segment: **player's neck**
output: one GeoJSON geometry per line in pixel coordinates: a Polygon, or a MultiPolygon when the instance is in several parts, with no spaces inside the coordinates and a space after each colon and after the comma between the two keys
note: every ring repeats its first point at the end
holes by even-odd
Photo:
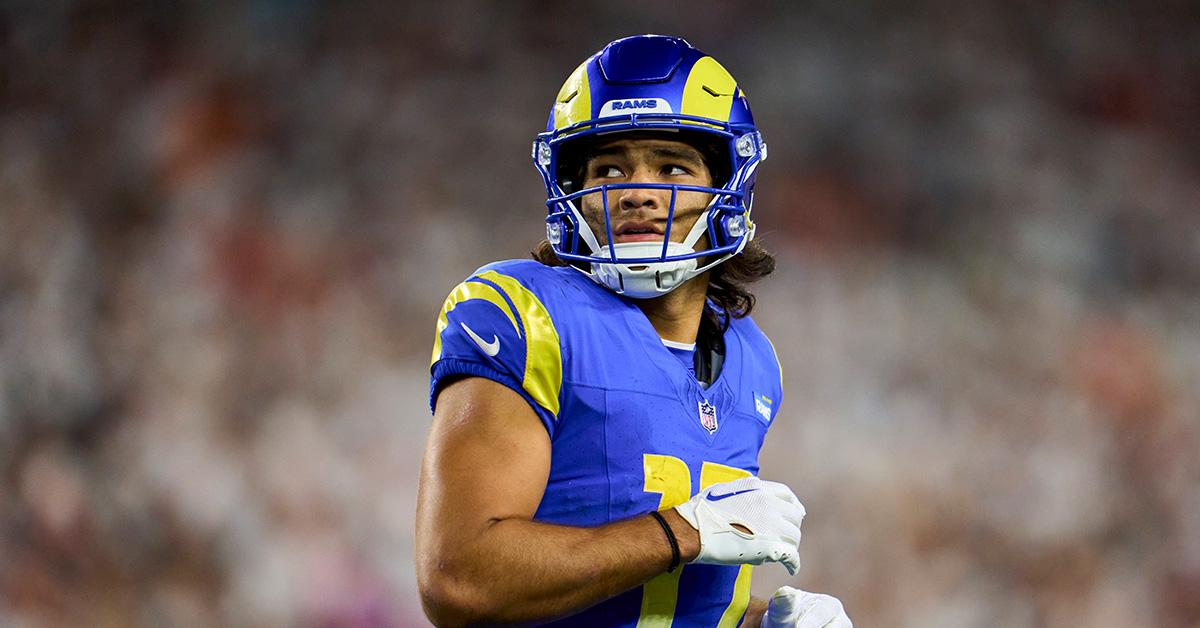
{"type": "Polygon", "coordinates": [[[708,284],[708,272],[692,279],[669,293],[653,299],[638,300],[637,304],[650,321],[660,338],[688,344],[696,342],[700,323],[702,319],[708,284]]]}

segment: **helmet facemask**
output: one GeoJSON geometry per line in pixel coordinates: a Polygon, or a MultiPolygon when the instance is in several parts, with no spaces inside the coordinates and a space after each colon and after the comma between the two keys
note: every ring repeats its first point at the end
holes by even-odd
{"type": "Polygon", "coordinates": [[[757,165],[767,157],[766,146],[754,123],[746,97],[731,75],[717,62],[682,39],[657,35],[641,35],[616,40],[578,66],[560,88],[544,131],[533,144],[533,160],[547,190],[547,238],[556,256],[610,289],[634,298],[652,298],[666,293],[741,252],[755,232],[750,213],[757,165]],[[685,142],[702,153],[713,179],[705,186],[668,183],[604,183],[580,190],[579,157],[596,142],[645,134],[685,142]],[[680,197],[700,192],[711,197],[684,238],[665,233],[662,241],[615,242],[609,192],[628,188],[650,189],[669,200],[666,219],[667,229],[674,228],[680,197]],[[589,224],[582,208],[584,198],[597,194],[602,200],[603,225],[598,219],[589,224]]]}
{"type": "Polygon", "coordinates": [[[741,252],[754,233],[754,223],[750,220],[754,175],[758,164],[766,155],[766,147],[757,131],[735,138],[731,132],[708,132],[675,126],[689,123],[672,116],[665,126],[638,119],[628,131],[640,132],[656,127],[675,133],[655,135],[667,139],[678,139],[696,147],[705,157],[706,164],[714,176],[730,173],[720,185],[707,186],[635,182],[594,185],[580,190],[583,150],[579,147],[601,130],[607,140],[613,132],[609,123],[591,133],[564,134],[557,138],[540,136],[534,147],[535,162],[548,186],[547,239],[557,256],[613,291],[636,299],[661,296],[741,252]],[[661,242],[616,242],[608,192],[624,189],[670,190],[665,232],[661,242]],[[712,197],[680,242],[675,219],[681,195],[698,192],[712,197]],[[581,206],[593,194],[600,199],[602,224],[595,217],[590,224],[581,206]]]}

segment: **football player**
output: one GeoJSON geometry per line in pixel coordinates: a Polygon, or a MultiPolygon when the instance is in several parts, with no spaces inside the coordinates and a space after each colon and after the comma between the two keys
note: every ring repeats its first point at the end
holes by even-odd
{"type": "Polygon", "coordinates": [[[788,486],[758,478],[758,453],[782,399],[781,372],[773,347],[748,316],[754,301],[744,284],[770,272],[775,262],[756,242],[751,210],[756,169],[768,154],[741,88],[719,63],[679,38],[648,35],[616,40],[578,66],[559,91],[545,131],[533,143],[533,161],[548,191],[546,237],[531,259],[485,265],[452,290],[438,317],[432,359],[431,403],[435,414],[421,474],[417,521],[416,572],[426,613],[436,624],[543,623],[576,626],[851,626],[837,599],[783,587],[768,601],[750,599],[751,566],[777,562],[795,574],[804,508],[788,486]]]}

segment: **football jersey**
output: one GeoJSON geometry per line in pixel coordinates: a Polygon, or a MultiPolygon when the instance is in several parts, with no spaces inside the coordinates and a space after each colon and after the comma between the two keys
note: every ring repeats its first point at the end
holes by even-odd
{"type": "MultiPolygon", "coordinates": [[[[534,517],[537,521],[574,526],[597,526],[676,506],[711,484],[758,474],[758,453],[782,398],[781,372],[773,347],[750,318],[732,318],[724,336],[725,357],[721,373],[708,388],[701,387],[685,364],[665,346],[637,304],[602,287],[572,268],[547,266],[532,260],[513,260],[486,265],[452,290],[438,318],[431,367],[431,406],[435,405],[440,383],[463,375],[486,377],[507,386],[525,398],[543,422],[551,441],[551,467],[544,496],[534,517]]],[[[748,604],[751,567],[689,564],[556,623],[561,625],[648,626],[737,626],[748,604]]]]}

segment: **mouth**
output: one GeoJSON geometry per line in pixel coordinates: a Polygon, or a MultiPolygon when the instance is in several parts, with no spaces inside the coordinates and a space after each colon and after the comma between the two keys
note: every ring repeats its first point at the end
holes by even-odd
{"type": "Polygon", "coordinates": [[[614,243],[631,242],[643,242],[648,241],[661,242],[664,234],[661,228],[650,222],[632,222],[623,224],[614,231],[614,243]]]}

